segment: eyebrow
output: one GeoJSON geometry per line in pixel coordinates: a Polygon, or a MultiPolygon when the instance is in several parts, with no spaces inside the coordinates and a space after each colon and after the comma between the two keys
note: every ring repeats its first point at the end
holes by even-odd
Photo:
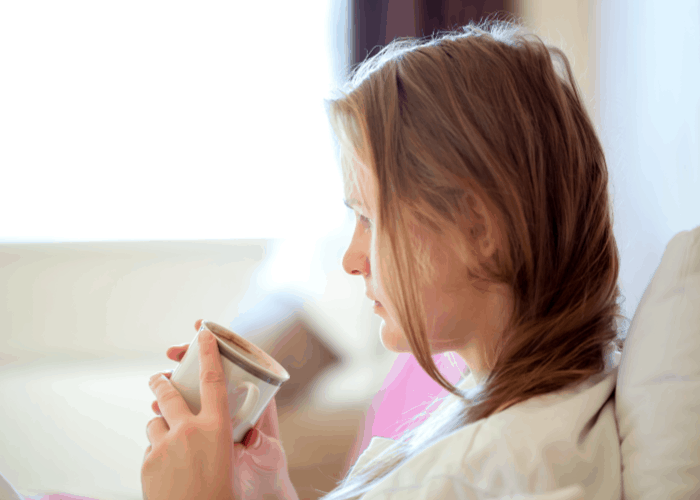
{"type": "Polygon", "coordinates": [[[344,199],[343,198],[343,202],[348,208],[353,209],[352,205],[357,205],[361,207],[364,205],[357,200],[353,198],[352,197],[349,201],[344,199]]]}

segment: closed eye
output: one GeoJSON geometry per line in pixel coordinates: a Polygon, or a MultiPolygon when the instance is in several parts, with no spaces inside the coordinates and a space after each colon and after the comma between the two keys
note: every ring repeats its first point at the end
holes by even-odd
{"type": "MultiPolygon", "coordinates": [[[[356,217],[358,217],[362,223],[365,228],[366,229],[370,229],[373,225],[371,220],[364,216],[360,214],[356,213],[356,217]]],[[[344,204],[350,209],[354,211],[354,210],[350,204],[348,204],[344,199],[344,204]]]]}
{"type": "Polygon", "coordinates": [[[372,221],[366,217],[358,214],[359,219],[362,221],[363,225],[366,229],[370,229],[372,226],[372,221]]]}

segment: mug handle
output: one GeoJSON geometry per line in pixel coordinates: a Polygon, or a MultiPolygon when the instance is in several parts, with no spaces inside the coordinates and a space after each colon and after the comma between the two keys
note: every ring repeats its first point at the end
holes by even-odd
{"type": "MultiPolygon", "coordinates": [[[[233,394],[229,396],[229,405],[236,404],[233,402],[238,400],[240,394],[244,389],[246,392],[244,402],[232,418],[232,423],[239,423],[248,419],[254,410],[257,403],[260,397],[260,392],[257,386],[250,382],[246,381],[236,388],[233,394]]],[[[255,423],[252,421],[251,425],[255,423]]]]}

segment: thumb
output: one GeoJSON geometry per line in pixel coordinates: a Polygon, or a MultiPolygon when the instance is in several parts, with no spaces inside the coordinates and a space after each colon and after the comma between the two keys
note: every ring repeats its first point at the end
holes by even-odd
{"type": "Polygon", "coordinates": [[[257,428],[253,428],[250,432],[249,445],[245,448],[245,453],[251,460],[255,467],[265,472],[278,471],[283,471],[287,468],[286,457],[281,442],[277,439],[267,435],[257,428]]]}

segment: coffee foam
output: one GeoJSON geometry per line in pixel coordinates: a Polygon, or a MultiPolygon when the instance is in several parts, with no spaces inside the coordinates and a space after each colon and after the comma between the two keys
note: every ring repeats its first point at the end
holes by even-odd
{"type": "Polygon", "coordinates": [[[205,326],[239,354],[249,361],[271,372],[279,377],[287,378],[288,374],[284,368],[272,357],[257,346],[239,335],[224,327],[210,321],[204,321],[205,326]]]}

